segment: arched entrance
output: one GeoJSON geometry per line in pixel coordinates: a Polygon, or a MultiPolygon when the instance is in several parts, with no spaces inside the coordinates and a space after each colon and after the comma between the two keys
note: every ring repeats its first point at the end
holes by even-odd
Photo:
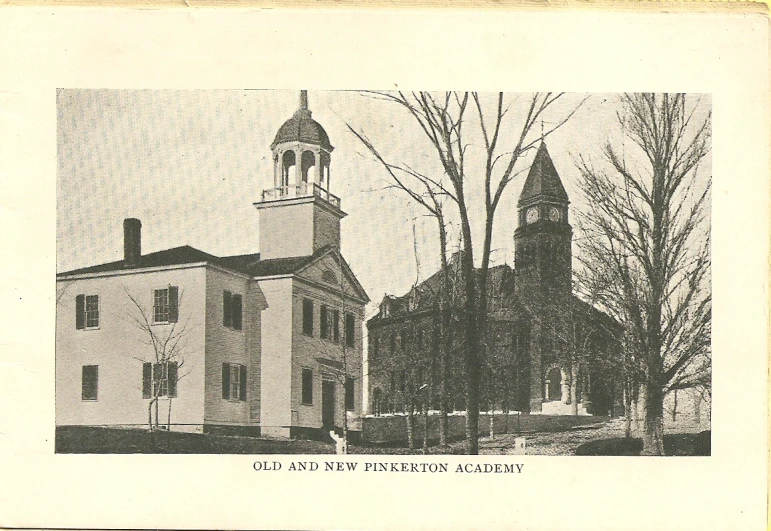
{"type": "Polygon", "coordinates": [[[560,401],[562,397],[562,392],[561,387],[562,377],[560,369],[558,366],[553,366],[548,371],[546,375],[544,394],[546,401],[560,401]]]}

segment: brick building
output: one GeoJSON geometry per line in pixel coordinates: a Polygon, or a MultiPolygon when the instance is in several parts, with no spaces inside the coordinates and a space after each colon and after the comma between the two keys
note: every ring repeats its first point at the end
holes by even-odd
{"type": "MultiPolygon", "coordinates": [[[[514,233],[515,268],[504,265],[491,268],[489,283],[489,323],[485,341],[488,346],[482,379],[481,400],[483,409],[568,414],[575,402],[579,413],[609,414],[622,399],[621,385],[613,375],[618,369],[619,346],[614,337],[619,331],[619,325],[609,317],[572,294],[572,230],[569,220],[569,199],[546,147],[542,142],[532,164],[518,202],[518,226],[514,233]]],[[[442,374],[444,370],[449,411],[464,409],[465,391],[461,337],[457,318],[451,318],[453,325],[447,327],[448,345],[442,350],[438,323],[441,276],[438,272],[400,297],[385,296],[377,314],[368,321],[369,347],[369,411],[376,414],[420,408],[427,400],[432,408],[439,408],[442,374]],[[445,365],[441,361],[441,351],[449,352],[445,365]]],[[[449,306],[460,308],[453,295],[462,293],[457,256],[449,264],[449,306]]]]}

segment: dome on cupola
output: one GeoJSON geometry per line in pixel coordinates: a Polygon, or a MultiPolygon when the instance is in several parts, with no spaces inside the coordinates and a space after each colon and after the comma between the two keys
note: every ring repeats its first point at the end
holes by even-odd
{"type": "Polygon", "coordinates": [[[319,123],[312,119],[312,114],[308,107],[307,95],[307,91],[301,91],[300,105],[292,117],[285,122],[279,129],[273,142],[270,147],[273,149],[279,144],[289,142],[299,142],[318,146],[330,153],[334,149],[325,130],[319,123]]]}

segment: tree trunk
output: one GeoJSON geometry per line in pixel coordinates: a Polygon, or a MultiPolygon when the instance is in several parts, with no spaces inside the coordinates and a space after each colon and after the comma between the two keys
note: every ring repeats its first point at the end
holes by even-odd
{"type": "Polygon", "coordinates": [[[625,438],[631,438],[632,420],[633,411],[632,410],[632,406],[631,391],[625,387],[623,392],[624,394],[623,398],[624,402],[625,422],[625,438]]]}
{"type": "Polygon", "coordinates": [[[571,412],[572,415],[577,416],[578,414],[577,386],[578,375],[578,371],[577,362],[571,363],[570,376],[570,390],[571,412]]]}
{"type": "Polygon", "coordinates": [[[347,455],[348,451],[348,430],[347,409],[344,400],[343,409],[342,420],[343,442],[342,453],[347,455]]]}
{"type": "Polygon", "coordinates": [[[663,438],[663,399],[661,386],[654,382],[650,382],[646,385],[645,408],[645,427],[643,437],[643,449],[640,455],[651,455],[660,456],[664,455],[663,438]]]}
{"type": "Polygon", "coordinates": [[[411,403],[409,403],[407,409],[406,426],[407,430],[408,444],[408,448],[412,450],[415,448],[414,427],[413,420],[414,422],[414,416],[413,407],[411,403]]]}
{"type": "Polygon", "coordinates": [[[170,431],[171,419],[172,402],[172,398],[170,395],[168,402],[168,406],[167,427],[167,431],[170,431]]]}
{"type": "Polygon", "coordinates": [[[676,423],[677,409],[677,390],[676,388],[673,392],[673,400],[672,417],[672,421],[676,423]]]}
{"type": "Polygon", "coordinates": [[[157,396],[156,396],[154,401],[155,403],[155,408],[154,406],[155,412],[155,428],[157,429],[159,425],[159,400],[157,396]]]}
{"type": "Polygon", "coordinates": [[[148,429],[151,433],[153,429],[152,418],[152,408],[154,400],[151,400],[148,404],[148,429]]]}
{"type": "Polygon", "coordinates": [[[423,453],[426,454],[428,453],[429,439],[429,406],[431,398],[430,387],[426,391],[426,398],[424,406],[424,426],[423,449],[423,453]]]}

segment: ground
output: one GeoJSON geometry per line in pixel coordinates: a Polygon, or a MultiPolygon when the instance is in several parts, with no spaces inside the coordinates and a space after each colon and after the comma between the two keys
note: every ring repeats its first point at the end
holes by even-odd
{"type": "MultiPolygon", "coordinates": [[[[56,453],[158,453],[203,454],[331,454],[335,451],[333,443],[302,440],[276,440],[246,437],[168,432],[86,427],[58,427],[56,431],[56,453]]],[[[527,455],[638,455],[642,442],[638,439],[625,439],[623,418],[555,431],[497,435],[493,438],[481,436],[479,446],[481,455],[506,455],[514,453],[516,437],[526,437],[527,455]]],[[[699,434],[669,434],[665,436],[665,449],[668,455],[710,455],[709,431],[699,434]]],[[[350,454],[378,454],[397,455],[420,454],[422,449],[416,449],[355,445],[350,445],[350,454]]],[[[453,441],[446,450],[435,446],[429,448],[429,454],[464,454],[465,441],[453,441]]]]}

